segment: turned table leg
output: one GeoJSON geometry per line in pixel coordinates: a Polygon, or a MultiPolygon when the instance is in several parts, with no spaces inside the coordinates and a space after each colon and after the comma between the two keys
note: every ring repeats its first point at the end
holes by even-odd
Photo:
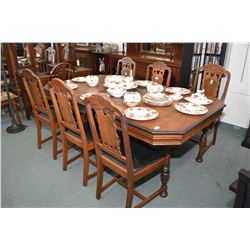
{"type": "Polygon", "coordinates": [[[206,129],[203,129],[203,132],[199,141],[199,151],[197,156],[196,161],[200,163],[203,161],[203,155],[205,152],[207,148],[207,134],[208,128],[204,128],[206,129]]]}
{"type": "Polygon", "coordinates": [[[168,189],[167,185],[169,178],[170,174],[169,167],[170,164],[169,163],[170,157],[169,157],[167,162],[163,167],[161,173],[161,181],[162,183],[160,196],[163,197],[167,197],[168,193],[168,189]]]}

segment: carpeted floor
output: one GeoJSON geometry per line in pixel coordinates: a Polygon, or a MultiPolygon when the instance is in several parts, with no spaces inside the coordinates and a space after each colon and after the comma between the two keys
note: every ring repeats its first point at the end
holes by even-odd
{"type": "MultiPolygon", "coordinates": [[[[34,120],[24,122],[28,126],[24,131],[18,134],[6,134],[6,127],[10,124],[9,117],[4,117],[1,122],[1,137],[2,155],[1,162],[2,168],[1,191],[2,207],[124,207],[126,198],[126,190],[116,183],[103,193],[102,197],[99,201],[95,199],[96,178],[92,179],[87,187],[82,187],[82,178],[83,160],[79,159],[70,165],[67,172],[62,171],[62,154],[55,162],[52,158],[52,143],[51,141],[43,145],[42,149],[38,150],[36,144],[36,129],[34,120]]],[[[170,166],[171,172],[169,183],[169,194],[167,198],[158,197],[144,207],[233,207],[234,195],[227,187],[237,178],[238,172],[241,168],[249,168],[250,157],[249,150],[240,146],[244,136],[236,130],[228,129],[227,126],[221,126],[218,133],[217,144],[209,149],[205,155],[203,163],[199,164],[194,160],[198,151],[198,146],[191,142],[188,142],[182,146],[177,148],[173,155],[170,166]]],[[[159,175],[155,175],[148,181],[138,187],[138,189],[145,194],[149,194],[159,187],[160,183],[160,179],[159,175]]],[[[50,130],[45,128],[43,131],[44,135],[50,135],[50,130]]],[[[106,173],[105,180],[111,177],[106,173]]],[[[135,197],[134,204],[140,201],[135,197]]],[[[73,149],[70,154],[74,154],[73,149]]]]}

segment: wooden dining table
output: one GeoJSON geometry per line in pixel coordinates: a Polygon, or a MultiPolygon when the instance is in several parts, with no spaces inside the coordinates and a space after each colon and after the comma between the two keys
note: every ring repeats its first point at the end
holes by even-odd
{"type": "MultiPolygon", "coordinates": [[[[208,111],[205,115],[192,115],[181,113],[175,109],[175,104],[179,102],[186,102],[183,100],[175,101],[169,106],[165,106],[161,107],[157,106],[150,106],[142,102],[137,106],[144,107],[149,107],[155,109],[160,114],[154,120],[142,121],[128,119],[128,131],[130,135],[150,144],[160,146],[166,146],[181,145],[185,143],[185,142],[201,132],[201,136],[199,142],[199,151],[196,159],[198,163],[203,161],[203,155],[210,145],[207,144],[206,135],[209,126],[213,123],[218,122],[223,110],[225,106],[224,102],[217,99],[213,99],[213,103],[207,105],[208,111]]],[[[105,79],[105,75],[99,75],[99,84],[95,87],[89,87],[86,82],[78,83],[78,87],[73,92],[79,105],[84,105],[84,101],[79,97],[85,93],[107,93],[106,89],[103,85],[105,79]]],[[[124,110],[128,108],[124,103],[122,98],[109,97],[113,99],[114,103],[124,110]]],[[[140,92],[142,96],[147,92],[146,88],[141,87],[137,87],[135,91],[140,92]]]]}

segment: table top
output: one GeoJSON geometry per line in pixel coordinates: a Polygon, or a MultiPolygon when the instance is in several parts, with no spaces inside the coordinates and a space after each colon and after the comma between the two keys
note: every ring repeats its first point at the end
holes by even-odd
{"type": "MultiPolygon", "coordinates": [[[[214,99],[212,104],[207,105],[208,111],[205,115],[190,115],[181,113],[176,110],[174,106],[177,102],[175,100],[170,106],[158,107],[154,106],[150,106],[142,102],[137,106],[144,107],[149,107],[154,109],[158,111],[159,115],[156,119],[147,121],[139,121],[128,119],[129,129],[130,134],[151,144],[156,145],[179,145],[185,142],[211,123],[213,121],[219,118],[225,105],[221,100],[214,99]]],[[[106,93],[106,89],[103,85],[105,77],[103,74],[99,78],[99,85],[95,87],[90,87],[85,83],[79,83],[77,89],[73,90],[78,103],[84,106],[84,102],[80,98],[81,94],[89,92],[100,93],[106,93]]],[[[111,97],[116,104],[124,110],[128,108],[123,102],[123,98],[117,98],[111,97]]],[[[146,89],[141,87],[137,87],[136,91],[140,92],[142,95],[146,93],[146,89]]],[[[182,100],[178,102],[184,102],[182,100]]]]}

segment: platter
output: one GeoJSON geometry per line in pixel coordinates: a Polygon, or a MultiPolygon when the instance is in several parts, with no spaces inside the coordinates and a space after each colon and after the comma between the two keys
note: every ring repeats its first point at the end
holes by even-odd
{"type": "Polygon", "coordinates": [[[133,108],[129,108],[124,111],[127,118],[135,120],[145,121],[154,119],[159,115],[157,111],[153,109],[144,107],[131,107],[133,108]]]}
{"type": "Polygon", "coordinates": [[[191,96],[189,97],[185,97],[185,100],[191,103],[201,105],[208,105],[212,103],[213,101],[211,99],[205,98],[200,99],[198,98],[192,98],[191,96]]]}
{"type": "Polygon", "coordinates": [[[152,81],[144,80],[138,80],[134,81],[135,84],[141,87],[146,87],[151,84],[153,84],[153,82],[152,81]]]}
{"type": "Polygon", "coordinates": [[[192,92],[188,89],[179,87],[168,87],[164,90],[167,92],[173,94],[186,95],[191,93],[192,92]]]}
{"type": "Polygon", "coordinates": [[[145,103],[152,106],[167,106],[171,105],[173,101],[170,97],[163,93],[148,93],[144,95],[143,98],[144,103],[145,103]]]}

